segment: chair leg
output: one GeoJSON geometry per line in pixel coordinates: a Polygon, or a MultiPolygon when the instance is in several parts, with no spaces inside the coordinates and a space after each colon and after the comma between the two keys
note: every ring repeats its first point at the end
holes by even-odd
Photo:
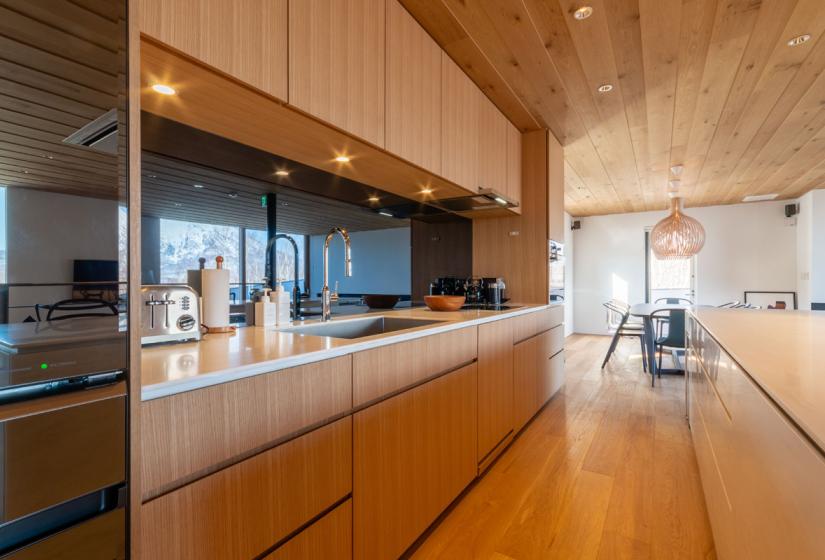
{"type": "Polygon", "coordinates": [[[658,375],[660,379],[661,377],[662,364],[663,356],[663,346],[659,344],[658,349],[658,375]]]}
{"type": "Polygon", "coordinates": [[[617,345],[619,337],[619,330],[617,330],[611,342],[611,344],[607,352],[601,367],[603,370],[609,360],[617,345]]]}
{"type": "Polygon", "coordinates": [[[647,354],[645,341],[643,336],[639,337],[641,345],[642,358],[643,362],[643,370],[646,374],[648,368],[647,367],[647,354]]]}

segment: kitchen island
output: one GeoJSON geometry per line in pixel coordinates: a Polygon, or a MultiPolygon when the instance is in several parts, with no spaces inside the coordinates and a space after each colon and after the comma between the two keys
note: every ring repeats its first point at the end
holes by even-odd
{"type": "Polygon", "coordinates": [[[474,479],[482,474],[564,382],[562,305],[525,305],[502,311],[465,311],[438,313],[423,309],[407,309],[380,313],[387,318],[437,320],[431,324],[355,339],[331,338],[258,327],[242,328],[234,335],[209,335],[199,342],[145,348],[142,357],[143,402],[142,425],[142,547],[152,558],[395,558],[405,552],[474,479]]]}
{"type": "Polygon", "coordinates": [[[737,310],[697,308],[690,311],[687,333],[688,410],[694,444],[719,558],[822,558],[825,553],[821,540],[825,530],[825,413],[825,363],[821,354],[825,336],[825,313],[737,310]]]}

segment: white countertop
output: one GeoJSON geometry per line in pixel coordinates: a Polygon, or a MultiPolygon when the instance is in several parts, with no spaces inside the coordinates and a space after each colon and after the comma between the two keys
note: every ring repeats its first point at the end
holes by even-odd
{"type": "Polygon", "coordinates": [[[748,374],[760,387],[821,449],[825,450],[825,343],[825,312],[720,309],[696,307],[690,312],[720,345],[748,374]]]}
{"type": "MultiPolygon", "coordinates": [[[[470,310],[453,312],[434,312],[426,308],[393,310],[382,313],[369,313],[369,317],[386,316],[438,320],[443,323],[356,339],[343,339],[279,332],[276,327],[242,327],[234,334],[207,334],[201,341],[143,347],[141,355],[141,397],[144,401],[275,371],[412,339],[533,312],[562,304],[526,305],[513,309],[501,311],[470,310]]],[[[347,316],[333,321],[356,320],[359,316],[347,316]]],[[[307,321],[303,324],[310,324],[317,321],[307,321]]]]}

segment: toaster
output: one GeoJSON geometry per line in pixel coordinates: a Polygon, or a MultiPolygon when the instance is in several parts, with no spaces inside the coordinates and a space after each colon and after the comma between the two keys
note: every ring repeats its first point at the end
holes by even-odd
{"type": "Polygon", "coordinates": [[[141,289],[142,310],[141,331],[141,345],[169,342],[200,340],[201,336],[198,294],[192,288],[182,285],[144,285],[141,289]]]}

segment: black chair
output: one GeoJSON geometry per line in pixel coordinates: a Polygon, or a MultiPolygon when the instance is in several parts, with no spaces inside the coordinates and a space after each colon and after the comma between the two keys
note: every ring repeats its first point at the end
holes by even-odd
{"type": "Polygon", "coordinates": [[[664,303],[670,305],[676,305],[680,304],[693,305],[693,303],[690,299],[678,297],[665,297],[657,299],[654,303],[659,304],[664,303]]]}
{"type": "Polygon", "coordinates": [[[651,320],[658,320],[667,319],[667,333],[659,336],[655,340],[655,347],[658,354],[658,366],[659,378],[661,376],[663,353],[664,348],[678,349],[685,350],[685,310],[679,309],[672,309],[668,310],[657,310],[650,314],[651,320]]]}
{"type": "Polygon", "coordinates": [[[49,305],[39,304],[35,304],[35,311],[38,321],[42,320],[40,313],[40,309],[47,310],[45,321],[53,321],[84,317],[95,317],[118,316],[118,309],[116,303],[95,299],[66,299],[49,305]]]}
{"type": "Polygon", "coordinates": [[[644,371],[647,372],[647,354],[644,337],[644,326],[643,324],[630,321],[629,306],[620,302],[613,300],[602,305],[608,310],[608,319],[609,327],[615,330],[611,343],[601,367],[603,370],[617,346],[618,342],[621,337],[635,337],[639,338],[642,352],[642,358],[644,371]],[[609,319],[616,316],[618,320],[614,322],[609,319]]]}

